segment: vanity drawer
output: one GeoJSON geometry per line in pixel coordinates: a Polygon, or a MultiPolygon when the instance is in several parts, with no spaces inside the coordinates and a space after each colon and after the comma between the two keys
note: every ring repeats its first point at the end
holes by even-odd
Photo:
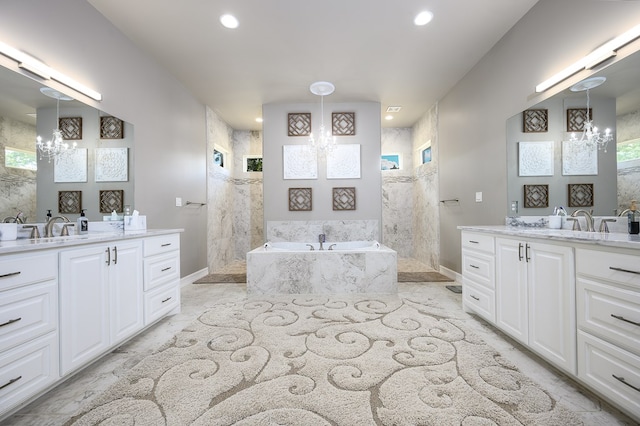
{"type": "Polygon", "coordinates": [[[577,282],[577,322],[580,329],[590,332],[640,355],[640,293],[585,279],[580,277],[577,282]]]}
{"type": "Polygon", "coordinates": [[[466,308],[471,310],[492,323],[495,324],[495,293],[491,290],[476,284],[466,278],[463,278],[463,295],[462,293],[463,304],[466,308]]]}
{"type": "Polygon", "coordinates": [[[477,250],[483,251],[491,254],[495,253],[495,245],[494,243],[495,239],[493,236],[479,233],[474,233],[464,231],[466,232],[462,232],[462,247],[477,250]]]}
{"type": "Polygon", "coordinates": [[[177,250],[180,248],[180,238],[179,234],[170,234],[161,236],[151,237],[144,239],[144,243],[143,256],[145,257],[177,250]]]}
{"type": "Polygon", "coordinates": [[[640,357],[617,347],[582,331],[578,331],[578,377],[594,389],[617,404],[631,412],[636,418],[640,418],[640,389],[640,367],[640,357]]]}
{"type": "Polygon", "coordinates": [[[576,266],[578,275],[588,275],[594,277],[611,281],[617,283],[634,287],[640,290],[640,256],[629,254],[583,249],[576,249],[576,266]]]}
{"type": "Polygon", "coordinates": [[[56,281],[49,281],[44,283],[34,284],[17,288],[3,292],[0,301],[0,351],[18,345],[38,336],[57,329],[57,318],[58,294],[56,281]]]}
{"type": "Polygon", "coordinates": [[[463,250],[462,255],[462,267],[463,275],[467,276],[477,283],[492,289],[495,287],[495,273],[494,256],[485,255],[481,253],[476,253],[475,251],[463,250]]]}
{"type": "Polygon", "coordinates": [[[178,282],[168,284],[148,292],[144,296],[144,320],[146,326],[168,313],[180,305],[180,286],[178,282]]]}
{"type": "Polygon", "coordinates": [[[19,286],[43,281],[57,279],[58,267],[57,251],[14,255],[9,255],[0,257],[0,291],[19,286]]]}
{"type": "Polygon", "coordinates": [[[174,281],[179,279],[180,258],[178,252],[170,252],[170,253],[152,256],[144,259],[144,290],[146,291],[152,289],[170,281],[174,281]]]}
{"type": "Polygon", "coordinates": [[[0,354],[0,413],[4,412],[23,401],[36,394],[54,382],[59,378],[58,367],[58,334],[54,332],[0,354]]]}

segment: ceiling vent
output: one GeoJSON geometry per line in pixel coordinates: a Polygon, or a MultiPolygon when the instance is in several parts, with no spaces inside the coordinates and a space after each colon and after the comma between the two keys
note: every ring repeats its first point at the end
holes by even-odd
{"type": "Polygon", "coordinates": [[[389,113],[396,113],[400,111],[402,107],[400,106],[388,106],[386,112],[389,113]]]}

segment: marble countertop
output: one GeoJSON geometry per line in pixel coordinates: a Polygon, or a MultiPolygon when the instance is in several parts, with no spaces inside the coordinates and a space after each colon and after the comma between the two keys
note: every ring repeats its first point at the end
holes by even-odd
{"type": "Polygon", "coordinates": [[[606,233],[596,232],[576,231],[565,229],[554,229],[535,227],[524,227],[500,225],[494,226],[458,226],[459,230],[482,232],[502,235],[531,238],[564,242],[580,243],[640,250],[640,235],[632,235],[625,233],[606,233]]]}
{"type": "Polygon", "coordinates": [[[62,237],[32,239],[28,238],[20,238],[16,240],[8,241],[0,241],[0,255],[14,253],[18,253],[39,250],[64,248],[95,243],[126,240],[140,238],[178,233],[183,231],[183,229],[151,229],[143,231],[96,232],[82,235],[73,235],[62,237]]]}

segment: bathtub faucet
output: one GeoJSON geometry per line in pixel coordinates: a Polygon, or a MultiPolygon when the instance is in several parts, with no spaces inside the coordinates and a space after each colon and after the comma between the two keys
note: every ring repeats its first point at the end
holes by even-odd
{"type": "Polygon", "coordinates": [[[326,237],[324,233],[323,234],[319,234],[318,238],[319,244],[319,250],[323,250],[323,244],[325,241],[326,237]]]}

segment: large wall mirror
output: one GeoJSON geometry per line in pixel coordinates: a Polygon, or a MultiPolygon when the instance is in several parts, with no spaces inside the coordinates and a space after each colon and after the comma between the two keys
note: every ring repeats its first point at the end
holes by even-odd
{"type": "Polygon", "coordinates": [[[587,92],[567,89],[531,108],[510,118],[507,122],[507,148],[508,198],[507,215],[551,215],[555,206],[562,206],[570,212],[579,209],[592,210],[597,216],[611,216],[629,207],[631,199],[640,199],[640,51],[594,74],[607,78],[604,83],[589,90],[589,106],[594,124],[602,131],[609,127],[613,133],[613,141],[604,149],[590,149],[577,143],[569,143],[572,128],[580,125],[585,117],[587,105],[587,92]]]}
{"type": "Polygon", "coordinates": [[[80,209],[85,209],[90,221],[100,220],[112,210],[121,213],[125,206],[133,206],[134,194],[133,172],[134,158],[134,130],[131,124],[75,100],[59,101],[42,93],[43,85],[23,75],[0,66],[0,220],[10,221],[21,211],[27,222],[42,222],[46,220],[47,209],[54,215],[64,215],[72,221],[79,216],[80,209]],[[45,141],[52,139],[58,115],[63,119],[65,142],[78,144],[74,153],[49,161],[45,158],[41,159],[36,150],[36,137],[41,136],[45,141]]]}

